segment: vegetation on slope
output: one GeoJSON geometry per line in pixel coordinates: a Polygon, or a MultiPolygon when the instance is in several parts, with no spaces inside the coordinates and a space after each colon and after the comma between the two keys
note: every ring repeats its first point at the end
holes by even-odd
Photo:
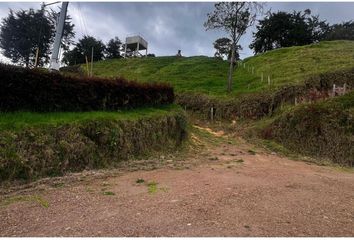
{"type": "Polygon", "coordinates": [[[2,113],[0,117],[0,180],[23,179],[33,180],[40,177],[61,175],[67,172],[74,172],[89,169],[113,166],[128,158],[163,150],[175,150],[186,137],[187,127],[185,112],[179,107],[174,105],[163,107],[114,112],[50,113],[32,113],[28,112],[2,113]]]}
{"type": "Polygon", "coordinates": [[[303,154],[313,156],[319,158],[326,158],[341,165],[350,166],[354,166],[354,91],[345,95],[316,103],[300,105],[294,108],[289,109],[278,117],[262,130],[262,136],[267,139],[271,139],[283,145],[289,149],[303,154]]]}
{"type": "MultiPolygon", "coordinates": [[[[354,67],[354,41],[330,41],[305,46],[284,48],[275,50],[269,52],[245,59],[242,63],[246,63],[246,68],[238,67],[235,72],[232,96],[236,96],[246,93],[262,92],[290,84],[293,85],[301,84],[310,76],[332,71],[348,69],[354,67]],[[270,74],[271,82],[271,86],[268,85],[267,78],[270,74]],[[264,76],[264,81],[261,83],[261,75],[262,71],[264,76]],[[254,74],[252,74],[251,67],[254,67],[254,74]]],[[[223,97],[228,96],[226,92],[228,65],[229,62],[202,56],[178,58],[174,57],[141,58],[129,59],[118,59],[102,61],[94,63],[93,70],[95,76],[108,77],[114,77],[121,76],[130,79],[145,82],[167,82],[173,85],[177,93],[192,91],[196,93],[204,93],[212,96],[223,97]]]]}

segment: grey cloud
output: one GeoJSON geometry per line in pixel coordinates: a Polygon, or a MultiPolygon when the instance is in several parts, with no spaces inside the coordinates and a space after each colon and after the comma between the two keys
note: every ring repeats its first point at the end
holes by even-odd
{"type": "MultiPolygon", "coordinates": [[[[106,42],[111,38],[117,36],[124,41],[125,37],[130,34],[139,33],[143,35],[149,43],[149,51],[159,55],[171,55],[176,54],[178,49],[182,49],[182,54],[187,56],[196,55],[205,55],[212,56],[214,52],[212,44],[218,37],[228,36],[221,31],[205,31],[203,24],[206,19],[206,14],[213,10],[213,2],[202,3],[204,2],[153,3],[105,2],[70,2],[69,7],[69,13],[72,17],[77,35],[76,38],[80,38],[84,34],[90,34],[106,42]],[[81,14],[84,18],[85,24],[83,24],[81,14]]],[[[280,10],[286,11],[311,9],[313,14],[319,14],[322,19],[327,19],[328,22],[334,23],[351,20],[354,16],[352,14],[354,11],[354,3],[348,2],[344,3],[318,2],[271,2],[266,4],[266,9],[272,9],[273,12],[280,10]]],[[[0,18],[6,17],[9,8],[16,10],[21,9],[36,8],[40,8],[40,3],[26,3],[2,2],[0,5],[0,18]]],[[[252,40],[252,33],[256,27],[253,27],[241,38],[240,42],[243,48],[241,53],[241,57],[246,57],[252,55],[252,51],[248,47],[252,40]]],[[[58,8],[58,5],[52,8],[58,8]]]]}

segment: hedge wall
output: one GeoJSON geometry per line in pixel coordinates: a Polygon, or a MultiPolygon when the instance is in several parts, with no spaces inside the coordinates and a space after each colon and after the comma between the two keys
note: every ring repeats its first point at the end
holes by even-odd
{"type": "Polygon", "coordinates": [[[58,73],[48,72],[41,70],[33,70],[7,65],[0,64],[0,111],[12,111],[23,110],[44,112],[55,111],[79,111],[102,110],[113,110],[125,108],[133,108],[143,106],[152,106],[172,103],[174,100],[174,95],[173,88],[164,84],[159,84],[139,83],[126,80],[122,78],[111,79],[95,78],[80,78],[68,76],[64,76],[58,73]]]}

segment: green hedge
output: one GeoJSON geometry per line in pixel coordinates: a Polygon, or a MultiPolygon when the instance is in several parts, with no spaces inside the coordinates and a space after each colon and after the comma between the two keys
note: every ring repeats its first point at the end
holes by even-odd
{"type": "Polygon", "coordinates": [[[0,111],[17,111],[21,110],[45,112],[60,111],[88,111],[111,110],[126,109],[147,106],[156,106],[173,103],[174,99],[174,95],[173,88],[165,84],[139,83],[121,78],[109,79],[93,77],[77,77],[65,76],[61,74],[37,69],[29,69],[7,65],[0,64],[0,111]]]}

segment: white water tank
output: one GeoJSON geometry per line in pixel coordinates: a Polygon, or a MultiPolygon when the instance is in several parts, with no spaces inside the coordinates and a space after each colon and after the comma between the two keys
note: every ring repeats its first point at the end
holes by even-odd
{"type": "Polygon", "coordinates": [[[138,35],[134,35],[136,36],[132,36],[126,37],[125,46],[125,52],[124,56],[126,57],[131,56],[144,56],[138,51],[145,50],[145,56],[147,56],[148,42],[140,36],[138,35]]]}

